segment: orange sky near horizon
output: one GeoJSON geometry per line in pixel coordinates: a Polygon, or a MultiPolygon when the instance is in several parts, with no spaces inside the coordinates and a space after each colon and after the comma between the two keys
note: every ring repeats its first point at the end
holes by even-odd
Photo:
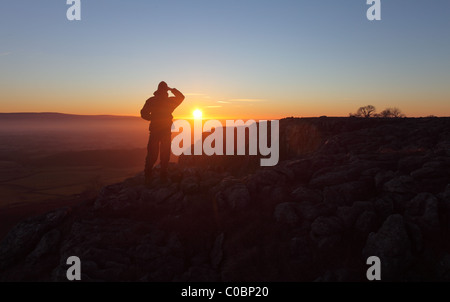
{"type": "MultiPolygon", "coordinates": [[[[278,119],[289,117],[347,116],[362,106],[373,104],[379,112],[389,107],[398,107],[409,117],[423,117],[432,115],[439,116],[450,116],[450,106],[447,106],[445,100],[432,103],[424,107],[421,101],[411,102],[411,98],[401,101],[397,101],[392,97],[383,102],[375,99],[362,101],[342,98],[338,101],[331,101],[312,96],[301,97],[298,101],[280,98],[280,100],[262,99],[234,99],[221,97],[215,98],[206,94],[194,93],[185,93],[186,99],[174,112],[174,119],[186,119],[191,118],[195,109],[201,110],[203,114],[203,119],[278,119]]],[[[27,98],[24,102],[21,95],[8,98],[22,100],[21,102],[12,101],[10,106],[2,102],[2,112],[54,112],[84,115],[108,115],[139,116],[140,110],[149,96],[132,94],[128,97],[124,95],[101,95],[91,98],[86,94],[78,97],[75,95],[60,97],[56,94],[42,93],[31,99],[27,98]]]]}

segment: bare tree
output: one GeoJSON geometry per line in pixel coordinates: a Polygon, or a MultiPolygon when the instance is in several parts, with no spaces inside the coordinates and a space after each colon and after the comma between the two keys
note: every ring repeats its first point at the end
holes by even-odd
{"type": "Polygon", "coordinates": [[[390,108],[392,116],[392,117],[396,118],[405,117],[405,116],[401,111],[401,110],[395,107],[394,108],[390,108]]]}
{"type": "Polygon", "coordinates": [[[366,105],[368,106],[361,107],[358,109],[355,116],[368,118],[372,116],[376,110],[376,108],[372,105],[366,105]]]}
{"type": "Polygon", "coordinates": [[[380,117],[389,118],[398,118],[406,116],[401,112],[401,110],[395,107],[393,108],[388,108],[384,110],[380,113],[380,117]]]}
{"type": "Polygon", "coordinates": [[[384,118],[388,118],[392,116],[391,110],[388,108],[384,110],[379,114],[379,116],[384,118]]]}

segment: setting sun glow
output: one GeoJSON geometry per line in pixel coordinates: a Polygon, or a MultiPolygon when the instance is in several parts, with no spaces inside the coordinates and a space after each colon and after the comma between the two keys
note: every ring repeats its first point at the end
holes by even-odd
{"type": "Polygon", "coordinates": [[[193,111],[193,115],[195,119],[201,119],[202,117],[202,111],[198,109],[197,109],[193,111]]]}

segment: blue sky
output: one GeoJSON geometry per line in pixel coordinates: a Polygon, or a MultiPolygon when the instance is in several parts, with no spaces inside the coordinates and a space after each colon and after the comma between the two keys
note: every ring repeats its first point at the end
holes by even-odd
{"type": "Polygon", "coordinates": [[[0,5],[0,83],[2,112],[33,111],[54,111],[84,114],[114,114],[137,115],[143,103],[154,91],[159,81],[164,80],[188,95],[185,103],[177,112],[179,116],[185,116],[198,106],[210,117],[227,116],[255,118],[292,116],[345,115],[363,105],[372,104],[380,111],[389,106],[397,106],[410,116],[450,115],[450,0],[382,0],[382,20],[369,22],[366,17],[368,6],[365,0],[282,0],[278,1],[250,0],[185,0],[181,1],[99,0],[82,0],[81,21],[68,21],[65,14],[68,7],[64,0],[3,0],[0,5]]]}

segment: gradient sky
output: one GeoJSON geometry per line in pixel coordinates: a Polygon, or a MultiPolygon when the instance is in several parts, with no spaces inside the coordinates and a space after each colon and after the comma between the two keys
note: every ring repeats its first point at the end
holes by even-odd
{"type": "Polygon", "coordinates": [[[175,113],[175,117],[188,117],[195,108],[202,108],[205,118],[280,118],[288,116],[346,116],[362,105],[373,104],[380,111],[387,107],[396,106],[409,116],[450,116],[450,0],[382,0],[382,20],[370,22],[366,19],[367,0],[168,0],[161,1],[135,0],[82,0],[82,20],[69,22],[66,18],[66,0],[1,0],[0,6],[0,112],[58,112],[84,114],[138,115],[141,108],[161,80],[182,91],[188,97],[175,113]]]}

